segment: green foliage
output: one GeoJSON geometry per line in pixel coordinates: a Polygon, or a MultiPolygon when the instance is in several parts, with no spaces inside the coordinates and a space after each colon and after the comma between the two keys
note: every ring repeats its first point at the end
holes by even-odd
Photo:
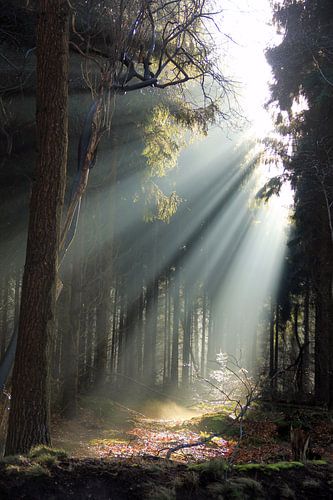
{"type": "Polygon", "coordinates": [[[229,466],[225,459],[215,459],[209,461],[203,462],[199,464],[194,464],[189,466],[189,469],[196,472],[200,474],[200,482],[206,484],[214,481],[223,480],[225,476],[227,471],[229,470],[229,466]]]}
{"type": "Polygon", "coordinates": [[[307,464],[315,465],[318,466],[327,465],[328,462],[325,460],[309,460],[311,461],[307,461],[307,464]]]}
{"type": "Polygon", "coordinates": [[[172,115],[167,107],[163,105],[158,105],[153,110],[148,120],[145,124],[143,130],[144,130],[145,146],[143,151],[148,167],[148,177],[161,177],[166,175],[167,171],[175,167],[181,149],[185,144],[183,131],[172,115]]]}
{"type": "Polygon", "coordinates": [[[192,419],[192,425],[196,428],[202,431],[210,433],[215,433],[220,434],[224,436],[233,436],[238,435],[239,431],[239,427],[230,417],[230,408],[228,413],[226,412],[220,413],[203,415],[200,419],[192,419]]]}
{"type": "Polygon", "coordinates": [[[256,197],[258,199],[262,199],[266,201],[266,202],[274,195],[278,195],[280,192],[282,185],[283,182],[281,176],[277,176],[273,177],[257,192],[256,197]]]}
{"type": "Polygon", "coordinates": [[[49,476],[50,474],[49,470],[38,463],[31,463],[33,464],[25,465],[7,465],[5,469],[6,473],[9,474],[21,474],[28,477],[43,476],[49,476]]]}
{"type": "Polygon", "coordinates": [[[0,462],[1,464],[10,465],[27,465],[29,462],[27,458],[27,457],[20,455],[10,455],[2,458],[0,462]]]}
{"type": "Polygon", "coordinates": [[[147,167],[144,173],[144,179],[142,187],[145,203],[145,211],[144,218],[148,223],[156,219],[169,223],[171,217],[176,213],[178,207],[182,200],[174,191],[166,195],[153,179],[165,177],[167,172],[176,167],[180,152],[190,141],[191,134],[206,134],[209,124],[214,123],[218,108],[213,103],[206,107],[194,109],[188,103],[173,96],[163,103],[155,106],[142,127],[143,132],[144,148],[142,154],[145,159],[147,167]]]}
{"type": "Polygon", "coordinates": [[[209,105],[202,108],[194,108],[183,99],[175,99],[173,104],[172,102],[169,107],[177,123],[194,134],[201,134],[206,135],[208,131],[209,125],[213,125],[215,123],[218,112],[218,108],[216,104],[212,103],[209,105]]]}
{"type": "Polygon", "coordinates": [[[235,465],[234,468],[239,472],[245,472],[259,471],[269,473],[274,472],[278,472],[282,470],[287,470],[300,467],[304,467],[304,463],[295,461],[290,461],[288,462],[284,461],[270,464],[247,464],[235,465]]]}
{"type": "Polygon", "coordinates": [[[178,207],[182,200],[174,191],[168,196],[163,193],[163,191],[152,181],[146,183],[143,189],[145,193],[145,210],[144,219],[147,223],[157,219],[165,222],[169,222],[171,217],[176,213],[178,207]]]}

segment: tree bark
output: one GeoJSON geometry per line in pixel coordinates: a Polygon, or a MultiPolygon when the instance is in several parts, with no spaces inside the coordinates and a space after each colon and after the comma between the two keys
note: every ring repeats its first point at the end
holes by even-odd
{"type": "Polygon", "coordinates": [[[172,291],[173,305],[173,329],[172,342],[171,365],[171,384],[173,388],[178,388],[179,368],[179,331],[180,309],[180,281],[179,274],[176,269],[173,285],[172,291]]]}
{"type": "Polygon", "coordinates": [[[308,394],[310,391],[309,374],[310,375],[310,318],[310,288],[309,279],[307,279],[305,292],[304,303],[303,330],[304,328],[304,344],[303,367],[304,378],[303,381],[303,389],[305,394],[308,394]]]}
{"type": "Polygon", "coordinates": [[[201,377],[205,377],[205,361],[206,339],[206,295],[204,290],[202,300],[202,327],[201,348],[201,356],[200,369],[200,373],[201,377]]]}
{"type": "Polygon", "coordinates": [[[49,347],[54,324],[54,315],[56,299],[56,285],[61,218],[66,176],[68,129],[67,105],[68,97],[68,2],[64,0],[40,0],[38,12],[37,37],[37,85],[36,89],[37,109],[36,113],[38,154],[36,168],[36,178],[32,189],[26,258],[22,289],[18,341],[13,372],[11,408],[5,454],[9,455],[27,452],[32,447],[38,444],[50,444],[49,408],[50,404],[49,371],[50,360],[49,347]]]}
{"type": "Polygon", "coordinates": [[[190,352],[191,348],[192,324],[192,305],[188,296],[187,295],[188,291],[184,290],[184,331],[183,338],[182,373],[182,388],[186,390],[188,389],[190,381],[190,352]]]}
{"type": "Polygon", "coordinates": [[[270,314],[270,318],[269,339],[269,371],[270,385],[272,389],[275,385],[275,383],[276,379],[274,377],[274,318],[274,304],[273,299],[271,296],[270,314]]]}
{"type": "Polygon", "coordinates": [[[5,275],[3,280],[2,299],[1,303],[2,307],[1,322],[0,350],[1,360],[5,353],[7,342],[8,317],[8,311],[9,289],[9,275],[5,275]]]}
{"type": "Polygon", "coordinates": [[[81,288],[80,273],[80,261],[76,258],[71,266],[71,280],[69,296],[70,303],[69,312],[69,328],[64,332],[63,341],[63,359],[64,373],[63,398],[62,405],[64,412],[64,416],[68,418],[74,418],[77,414],[78,383],[79,369],[79,347],[80,325],[81,288]]]}

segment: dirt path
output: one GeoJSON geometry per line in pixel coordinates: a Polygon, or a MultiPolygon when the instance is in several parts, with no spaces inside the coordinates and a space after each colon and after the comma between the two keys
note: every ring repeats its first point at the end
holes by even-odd
{"type": "MultiPolygon", "coordinates": [[[[195,443],[202,440],[203,436],[198,432],[191,430],[188,425],[190,419],[177,419],[148,418],[141,414],[127,412],[126,418],[119,422],[117,418],[115,422],[89,417],[86,413],[82,412],[79,419],[72,421],[64,421],[58,418],[53,424],[53,445],[57,448],[62,448],[72,456],[76,458],[90,457],[95,458],[127,458],[152,456],[162,458],[166,456],[168,449],[181,444],[195,443]]],[[[172,459],[182,462],[190,462],[215,458],[228,457],[231,448],[227,440],[220,438],[214,438],[211,442],[203,445],[181,450],[173,454],[172,459]]]]}

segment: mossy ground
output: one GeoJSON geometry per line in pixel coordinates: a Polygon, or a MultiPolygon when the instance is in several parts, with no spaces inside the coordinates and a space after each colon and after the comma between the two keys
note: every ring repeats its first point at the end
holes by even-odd
{"type": "MultiPolygon", "coordinates": [[[[109,499],[120,500],[130,499],[137,500],[211,500],[260,499],[279,500],[285,498],[296,499],[333,498],[333,470],[328,464],[289,464],[288,467],[283,463],[257,467],[236,467],[231,469],[222,464],[210,463],[189,466],[166,461],[162,459],[150,460],[80,460],[66,458],[51,464],[30,463],[28,466],[0,463],[0,496],[2,500],[22,499],[51,500],[88,499],[105,500],[109,499]]],[[[17,461],[22,465],[22,457],[17,461]]]]}
{"type": "MultiPolygon", "coordinates": [[[[80,419],[65,422],[58,419],[55,426],[55,445],[67,449],[68,455],[62,450],[43,447],[34,448],[27,456],[8,457],[0,462],[0,500],[24,499],[58,500],[77,499],[115,500],[132,499],[152,500],[267,499],[306,499],[333,498],[333,472],[329,453],[323,455],[328,460],[310,461],[306,464],[291,461],[290,446],[288,442],[289,422],[283,411],[254,408],[243,423],[244,436],[230,463],[230,456],[212,460],[198,460],[190,456],[181,463],[176,461],[179,457],[172,455],[175,461],[162,459],[158,453],[143,457],[127,455],[125,459],[122,453],[137,442],[139,437],[131,432],[138,427],[145,438],[156,436],[153,431],[168,434],[171,424],[166,420],[142,419],[139,415],[120,407],[112,402],[91,398],[83,401],[80,419]],[[121,450],[118,456],[111,452],[115,449],[121,450]]],[[[217,413],[204,413],[194,418],[172,423],[172,429],[183,433],[186,438],[193,433],[203,437],[212,432],[220,433],[227,439],[236,442],[239,435],[239,426],[229,414],[232,409],[218,408],[217,413]]],[[[313,427],[314,442],[316,446],[326,445],[325,451],[329,451],[332,439],[330,419],[311,414],[310,422],[313,427]]]]}

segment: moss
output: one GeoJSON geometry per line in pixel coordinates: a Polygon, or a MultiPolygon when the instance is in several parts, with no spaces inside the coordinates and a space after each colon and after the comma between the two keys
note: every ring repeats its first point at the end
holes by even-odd
{"type": "Polygon", "coordinates": [[[54,455],[46,454],[44,455],[40,455],[37,459],[36,457],[36,462],[41,465],[49,467],[53,465],[58,461],[56,456],[54,455]]]}
{"type": "Polygon", "coordinates": [[[41,476],[50,475],[49,471],[39,463],[34,463],[26,466],[20,465],[22,466],[16,465],[7,465],[5,471],[6,469],[6,473],[11,474],[13,473],[20,474],[30,477],[31,476],[35,477],[36,476],[41,476]]]}
{"type": "Polygon", "coordinates": [[[9,474],[15,473],[19,473],[21,471],[21,467],[18,465],[6,465],[5,471],[9,474]]]}
{"type": "Polygon", "coordinates": [[[204,474],[209,474],[212,478],[216,479],[223,478],[225,474],[229,467],[228,463],[222,459],[215,459],[209,461],[197,464],[190,465],[188,469],[197,472],[201,475],[204,474]]]}
{"type": "Polygon", "coordinates": [[[210,433],[215,433],[222,434],[226,436],[233,436],[239,434],[239,428],[229,416],[230,410],[227,412],[222,412],[215,414],[204,415],[204,416],[194,422],[193,423],[196,428],[202,431],[210,433]]]}
{"type": "Polygon", "coordinates": [[[226,481],[222,483],[212,483],[207,486],[207,488],[211,495],[215,498],[220,498],[224,500],[241,500],[254,499],[259,500],[265,498],[263,490],[260,484],[256,481],[252,479],[248,478],[235,478],[226,481]]]}
{"type": "Polygon", "coordinates": [[[294,461],[285,462],[281,461],[276,463],[266,464],[249,464],[235,465],[234,468],[239,472],[250,472],[255,470],[265,472],[277,472],[282,470],[286,470],[299,467],[304,467],[304,463],[300,462],[292,462],[294,461]]]}
{"type": "Polygon", "coordinates": [[[44,467],[40,464],[39,463],[35,463],[28,467],[21,470],[21,472],[28,476],[39,476],[50,475],[50,472],[44,467]]]}
{"type": "Polygon", "coordinates": [[[54,457],[57,459],[63,459],[67,457],[67,454],[64,450],[60,449],[55,449],[44,445],[40,445],[31,449],[28,455],[29,458],[33,459],[37,459],[41,456],[47,456],[54,457]]]}
{"type": "Polygon", "coordinates": [[[4,464],[5,465],[25,465],[29,463],[28,459],[25,457],[21,455],[12,455],[2,458],[0,463],[4,464]]]}
{"type": "Polygon", "coordinates": [[[316,465],[327,465],[327,462],[328,461],[320,459],[322,460],[315,460],[307,461],[307,464],[316,465]]]}

